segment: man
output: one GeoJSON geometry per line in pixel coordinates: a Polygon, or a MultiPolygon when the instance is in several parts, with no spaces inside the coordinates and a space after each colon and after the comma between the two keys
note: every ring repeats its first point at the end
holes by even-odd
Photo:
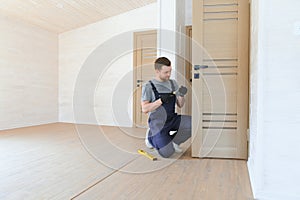
{"type": "Polygon", "coordinates": [[[146,139],[146,146],[156,148],[161,156],[166,158],[171,156],[175,152],[181,152],[179,145],[191,137],[191,116],[179,115],[175,112],[175,103],[179,108],[183,107],[185,101],[184,96],[187,92],[187,88],[182,86],[178,90],[178,83],[174,80],[170,79],[172,67],[170,60],[165,57],[161,57],[155,60],[155,71],[156,75],[154,79],[144,84],[142,90],[142,111],[149,114],[149,118],[148,122],[150,130],[146,139]]]}

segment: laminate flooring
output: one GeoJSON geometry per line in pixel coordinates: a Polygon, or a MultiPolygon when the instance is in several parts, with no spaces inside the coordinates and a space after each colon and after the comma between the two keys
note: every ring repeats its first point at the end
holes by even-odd
{"type": "Polygon", "coordinates": [[[189,140],[182,146],[185,151],[181,154],[176,154],[168,159],[161,158],[155,150],[147,149],[144,144],[145,129],[137,128],[128,128],[74,124],[60,123],[51,124],[0,131],[0,177],[0,200],[10,199],[14,200],[23,199],[73,199],[77,200],[120,199],[189,199],[212,200],[248,200],[253,199],[247,168],[246,161],[225,159],[205,159],[191,158],[190,144],[189,140]],[[143,149],[157,157],[158,161],[153,161],[137,153],[137,149],[143,149]]]}

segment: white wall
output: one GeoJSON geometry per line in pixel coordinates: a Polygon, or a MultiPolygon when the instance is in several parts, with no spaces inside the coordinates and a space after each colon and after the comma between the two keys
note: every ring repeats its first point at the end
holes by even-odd
{"type": "MultiPolygon", "coordinates": [[[[177,31],[176,12],[177,0],[158,0],[158,8],[159,12],[158,15],[159,21],[158,42],[158,56],[164,56],[168,58],[169,58],[172,63],[172,66],[176,68],[176,29],[177,31]]],[[[174,78],[174,72],[171,77],[174,78]]]]}
{"type": "Polygon", "coordinates": [[[118,126],[132,126],[132,110],[133,76],[132,72],[133,66],[133,32],[151,29],[157,29],[158,25],[158,17],[157,4],[156,3],[116,16],[115,16],[87,26],[64,33],[59,35],[59,122],[70,122],[118,126]],[[85,75],[84,69],[91,70],[85,75]],[[73,108],[73,100],[75,101],[75,108],[73,108]],[[86,94],[87,90],[91,90],[89,94],[86,94]],[[75,93],[75,100],[72,98],[75,93]],[[76,111],[74,116],[73,109],[76,111]],[[127,50],[128,52],[121,56],[127,50]]]}
{"type": "Polygon", "coordinates": [[[185,64],[186,51],[185,53],[186,47],[186,42],[187,38],[185,34],[186,34],[185,14],[186,9],[185,8],[185,1],[181,0],[177,0],[176,7],[176,31],[178,32],[176,36],[176,55],[177,53],[176,60],[176,79],[180,85],[187,83],[185,79],[185,64]]]}
{"type": "Polygon", "coordinates": [[[289,0],[285,1],[275,0],[268,0],[264,1],[252,0],[251,53],[251,74],[250,125],[250,152],[248,164],[252,186],[255,198],[275,200],[284,199],[300,199],[299,184],[300,186],[300,162],[299,151],[300,137],[299,133],[300,127],[300,104],[298,103],[300,98],[300,70],[299,66],[300,44],[300,35],[295,35],[295,29],[300,27],[296,27],[295,24],[300,22],[300,16],[299,11],[300,5],[300,1],[296,0],[289,0]]]}
{"type": "Polygon", "coordinates": [[[186,26],[191,25],[192,25],[192,0],[185,0],[185,22],[186,26]]]}
{"type": "Polygon", "coordinates": [[[0,104],[0,130],[57,122],[58,120],[58,59],[58,35],[54,34],[37,27],[15,20],[0,15],[0,104]]]}
{"type": "Polygon", "coordinates": [[[174,78],[178,80],[180,84],[184,84],[184,75],[185,71],[184,67],[185,63],[183,59],[185,55],[185,39],[186,41],[185,32],[185,0],[158,0],[159,20],[158,43],[158,55],[167,57],[171,60],[172,64],[174,70],[172,74],[172,78],[174,78]]]}

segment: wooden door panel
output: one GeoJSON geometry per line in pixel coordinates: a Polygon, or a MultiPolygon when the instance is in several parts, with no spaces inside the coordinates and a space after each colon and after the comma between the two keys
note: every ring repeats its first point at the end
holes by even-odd
{"type": "MultiPolygon", "coordinates": [[[[235,128],[236,130],[237,125],[237,121],[215,120],[205,120],[207,121],[203,121],[203,127],[208,127],[221,128],[219,129],[224,128],[235,128]]],[[[205,138],[205,135],[204,136],[205,138]]]]}
{"type": "Polygon", "coordinates": [[[148,116],[146,114],[142,113],[141,106],[142,85],[147,81],[151,79],[154,75],[154,62],[157,56],[157,35],[156,31],[145,31],[141,32],[136,32],[134,38],[135,42],[134,47],[135,47],[134,58],[134,82],[133,84],[135,88],[134,93],[134,110],[133,114],[134,124],[135,127],[147,127],[148,116]]]}
{"type": "Polygon", "coordinates": [[[223,9],[219,11],[221,11],[225,10],[231,6],[237,6],[239,2],[239,0],[204,0],[205,9],[206,8],[210,8],[212,6],[219,5],[217,6],[222,8],[223,9]]]}
{"type": "Polygon", "coordinates": [[[199,74],[198,78],[193,78],[193,89],[196,95],[193,98],[193,110],[198,110],[200,113],[193,113],[193,136],[194,140],[192,148],[192,155],[199,157],[210,157],[233,158],[246,159],[247,137],[246,139],[247,123],[247,108],[248,84],[245,80],[247,80],[248,66],[248,30],[249,22],[247,16],[249,16],[249,6],[247,0],[193,0],[193,39],[204,48],[193,47],[193,65],[208,66],[200,69],[194,68],[193,74],[199,74]]]}
{"type": "Polygon", "coordinates": [[[208,12],[210,11],[204,11],[207,12],[204,16],[204,19],[207,20],[215,19],[215,20],[219,19],[230,18],[237,18],[238,13],[235,11],[230,11],[230,10],[223,13],[222,12],[218,13],[220,12],[213,10],[215,11],[208,12]]]}
{"type": "Polygon", "coordinates": [[[227,96],[217,95],[212,96],[210,95],[203,95],[203,112],[206,113],[236,113],[237,111],[237,105],[236,107],[237,101],[237,96],[225,95],[227,96]],[[222,99],[222,101],[219,100],[222,99]]]}
{"type": "Polygon", "coordinates": [[[218,147],[214,147],[214,149],[212,152],[210,147],[208,148],[203,147],[201,150],[202,153],[201,154],[202,156],[200,157],[209,157],[214,158],[212,157],[219,158],[234,158],[237,153],[237,151],[235,147],[234,148],[224,147],[226,148],[218,147]]]}
{"type": "Polygon", "coordinates": [[[216,59],[221,58],[236,58],[237,54],[237,21],[235,20],[224,20],[217,21],[219,20],[216,20],[212,21],[208,21],[204,22],[204,31],[203,36],[205,39],[203,43],[204,48],[208,51],[208,55],[211,57],[216,59]]]}
{"type": "Polygon", "coordinates": [[[230,4],[230,1],[223,1],[223,3],[220,1],[216,2],[218,3],[213,3],[209,1],[203,1],[205,2],[204,7],[204,20],[205,18],[206,20],[211,13],[222,16],[224,17],[222,19],[227,17],[228,15],[229,14],[233,14],[231,13],[237,14],[238,7],[237,3],[231,2],[230,4]]]}
{"type": "Polygon", "coordinates": [[[237,68],[238,67],[229,66],[211,66],[203,72],[203,75],[234,75],[232,74],[236,75],[238,71],[237,68]]]}
{"type": "MultiPolygon", "coordinates": [[[[238,0],[204,0],[205,5],[228,5],[228,4],[230,5],[234,4],[232,5],[236,5],[238,2],[238,0]]],[[[227,7],[229,6],[225,6],[227,7]]]]}
{"type": "Polygon", "coordinates": [[[204,140],[203,145],[204,143],[204,148],[207,148],[216,146],[222,148],[227,148],[225,147],[234,148],[236,147],[236,142],[237,138],[236,136],[237,132],[233,130],[215,129],[213,130],[208,130],[210,131],[205,130],[203,134],[204,140]]]}
{"type": "Polygon", "coordinates": [[[212,121],[237,121],[237,116],[236,114],[224,113],[209,113],[203,112],[203,113],[202,117],[203,121],[211,120],[212,121]]]}
{"type": "Polygon", "coordinates": [[[208,59],[204,58],[203,60],[203,64],[209,66],[209,68],[205,70],[209,70],[209,69],[217,67],[219,69],[226,68],[230,68],[235,71],[238,66],[238,60],[235,58],[230,59],[226,58],[228,59],[223,58],[219,59],[208,59]],[[236,68],[234,69],[231,68],[236,68]]]}
{"type": "Polygon", "coordinates": [[[204,81],[206,87],[203,88],[203,94],[218,93],[216,94],[225,93],[236,93],[237,91],[237,79],[236,75],[223,75],[219,74],[221,75],[208,75],[203,77],[204,81]]]}

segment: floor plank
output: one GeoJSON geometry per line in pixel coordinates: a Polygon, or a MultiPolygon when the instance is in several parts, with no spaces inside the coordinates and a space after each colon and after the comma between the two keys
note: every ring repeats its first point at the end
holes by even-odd
{"type": "Polygon", "coordinates": [[[192,199],[215,200],[219,199],[238,200],[246,200],[253,199],[247,176],[246,161],[213,159],[179,159],[166,167],[158,169],[145,173],[131,173],[144,167],[148,168],[152,161],[145,160],[143,157],[140,157],[118,172],[112,175],[75,199],[151,199],[192,199]]]}
{"type": "Polygon", "coordinates": [[[185,154],[175,154],[169,159],[160,158],[155,150],[146,149],[144,145],[145,129],[140,129],[85,125],[77,125],[61,123],[52,124],[4,131],[0,131],[0,157],[1,161],[0,168],[0,199],[103,199],[237,199],[253,199],[250,186],[246,162],[238,160],[208,159],[196,159],[190,157],[190,148],[187,142],[184,146],[185,154]],[[139,147],[156,156],[159,160],[153,161],[136,153],[139,147]]]}
{"type": "Polygon", "coordinates": [[[102,165],[96,160],[92,158],[82,146],[75,130],[74,125],[66,124],[53,124],[50,125],[31,127],[0,132],[0,158],[1,162],[0,167],[0,199],[68,199],[83,188],[100,179],[112,173],[114,170],[102,165]]]}

